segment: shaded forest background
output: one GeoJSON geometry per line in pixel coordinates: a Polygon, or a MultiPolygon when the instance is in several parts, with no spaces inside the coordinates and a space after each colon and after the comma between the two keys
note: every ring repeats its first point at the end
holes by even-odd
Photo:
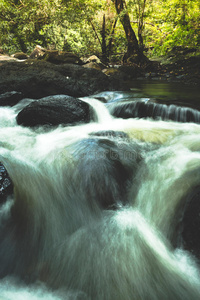
{"type": "Polygon", "coordinates": [[[165,55],[170,51],[177,47],[193,51],[200,51],[200,0],[8,0],[1,0],[0,5],[0,48],[6,53],[11,54],[20,51],[27,53],[31,53],[35,46],[39,45],[48,49],[54,49],[72,52],[82,56],[94,54],[108,61],[121,61],[125,55],[132,56],[134,52],[143,53],[148,57],[165,55]]]}

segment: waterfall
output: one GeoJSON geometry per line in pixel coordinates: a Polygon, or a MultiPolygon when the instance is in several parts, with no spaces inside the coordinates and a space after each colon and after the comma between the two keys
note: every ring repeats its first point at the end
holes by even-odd
{"type": "Polygon", "coordinates": [[[111,114],[117,117],[130,118],[151,118],[159,120],[159,119],[164,120],[173,120],[179,122],[191,122],[200,123],[200,112],[197,110],[189,107],[179,106],[172,104],[166,105],[168,104],[155,103],[150,101],[150,99],[139,99],[141,100],[130,101],[130,100],[125,102],[123,101],[116,106],[116,103],[111,103],[113,102],[108,103],[109,111],[110,109],[111,114]]]}
{"type": "Polygon", "coordinates": [[[112,121],[113,118],[112,117],[106,108],[104,104],[97,100],[93,98],[89,97],[85,97],[80,99],[84,100],[83,101],[88,103],[92,106],[96,113],[96,120],[98,123],[102,123],[112,121]]]}
{"type": "Polygon", "coordinates": [[[1,123],[0,132],[0,160],[4,165],[14,185],[14,192],[0,208],[0,295],[2,300],[27,299],[76,300],[200,300],[200,286],[199,267],[197,258],[185,249],[180,235],[188,194],[198,186],[200,181],[200,125],[192,123],[179,123],[170,121],[139,118],[122,119],[111,116],[106,105],[90,97],[81,99],[95,108],[96,120],[90,123],[73,126],[60,125],[49,130],[42,127],[34,129],[19,126],[16,122],[16,113],[25,105],[26,101],[11,108],[7,107],[0,108],[1,123]]]}

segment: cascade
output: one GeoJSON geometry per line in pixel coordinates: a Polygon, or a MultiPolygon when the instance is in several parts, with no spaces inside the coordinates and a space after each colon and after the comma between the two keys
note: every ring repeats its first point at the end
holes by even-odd
{"type": "Polygon", "coordinates": [[[17,113],[32,100],[24,100],[15,106],[0,108],[0,161],[5,167],[14,185],[14,191],[5,202],[0,204],[0,299],[5,300],[23,299],[32,300],[46,299],[55,300],[194,300],[200,300],[200,280],[198,256],[188,248],[183,233],[183,223],[184,215],[190,200],[189,196],[200,184],[200,126],[192,122],[199,122],[199,113],[189,108],[177,108],[173,122],[169,116],[175,106],[166,106],[149,102],[149,108],[154,115],[139,115],[139,111],[146,109],[148,100],[143,98],[130,104],[130,93],[125,103],[126,113],[136,114],[123,119],[119,112],[121,100],[120,93],[110,93],[111,104],[105,104],[90,97],[81,99],[91,105],[95,111],[96,118],[89,123],[72,126],[61,125],[47,129],[46,127],[30,128],[17,125],[16,120],[17,113]],[[187,120],[188,113],[197,114],[196,119],[187,120]],[[114,101],[116,94],[119,101],[114,101]]]}
{"type": "Polygon", "coordinates": [[[198,110],[188,107],[182,107],[172,104],[168,105],[159,103],[150,102],[149,99],[143,99],[145,100],[129,101],[127,99],[126,103],[123,102],[118,104],[117,106],[111,102],[108,104],[111,114],[117,117],[130,118],[148,118],[166,120],[173,120],[177,122],[191,122],[200,123],[200,113],[198,110]]]}

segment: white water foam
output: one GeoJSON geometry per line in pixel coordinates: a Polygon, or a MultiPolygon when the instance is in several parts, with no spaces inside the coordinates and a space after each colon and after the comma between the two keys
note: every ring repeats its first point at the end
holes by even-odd
{"type": "MultiPolygon", "coordinates": [[[[200,163],[200,126],[195,124],[186,124],[171,122],[131,119],[125,120],[113,118],[99,101],[88,98],[83,100],[91,103],[98,117],[98,121],[83,125],[67,127],[59,126],[47,132],[41,129],[36,131],[18,126],[15,120],[16,108],[0,108],[0,113],[4,116],[0,130],[0,157],[14,183],[15,189],[14,200],[10,199],[0,210],[0,250],[1,274],[9,268],[16,276],[3,278],[0,282],[0,300],[40,300],[44,299],[57,300],[90,300],[196,300],[200,299],[200,288],[199,271],[194,259],[183,250],[173,250],[170,244],[176,220],[176,215],[182,204],[181,201],[190,189],[196,186],[200,179],[199,167],[200,163]],[[95,199],[88,199],[88,192],[82,184],[83,179],[79,173],[79,164],[82,159],[80,146],[82,140],[93,139],[89,133],[102,130],[122,131],[128,134],[125,142],[144,146],[149,150],[143,153],[143,162],[129,190],[130,205],[118,210],[102,210],[95,199]],[[28,283],[23,283],[17,278],[24,277],[25,272],[28,283]],[[138,192],[135,199],[135,188],[137,184],[138,192]]],[[[111,175],[105,172],[101,175],[108,181],[111,175]]],[[[94,171],[89,186],[99,173],[94,171]]],[[[121,147],[116,138],[116,149],[121,147]]]]}

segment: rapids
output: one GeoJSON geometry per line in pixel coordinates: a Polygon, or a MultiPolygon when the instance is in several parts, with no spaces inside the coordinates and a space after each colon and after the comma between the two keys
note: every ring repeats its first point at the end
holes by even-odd
{"type": "MultiPolygon", "coordinates": [[[[26,99],[13,107],[0,107],[0,160],[5,166],[14,184],[14,195],[0,206],[0,300],[37,300],[41,299],[58,300],[194,300],[200,299],[200,283],[198,259],[185,249],[181,234],[182,222],[188,194],[200,184],[200,125],[193,123],[178,123],[173,121],[147,118],[132,118],[124,119],[111,116],[106,105],[93,97],[81,98],[93,107],[97,116],[94,122],[73,126],[26,128],[16,124],[16,114],[32,100],[26,99]]],[[[120,93],[103,93],[114,103],[124,96],[120,93]]],[[[135,96],[128,93],[128,101],[135,96]]]]}

